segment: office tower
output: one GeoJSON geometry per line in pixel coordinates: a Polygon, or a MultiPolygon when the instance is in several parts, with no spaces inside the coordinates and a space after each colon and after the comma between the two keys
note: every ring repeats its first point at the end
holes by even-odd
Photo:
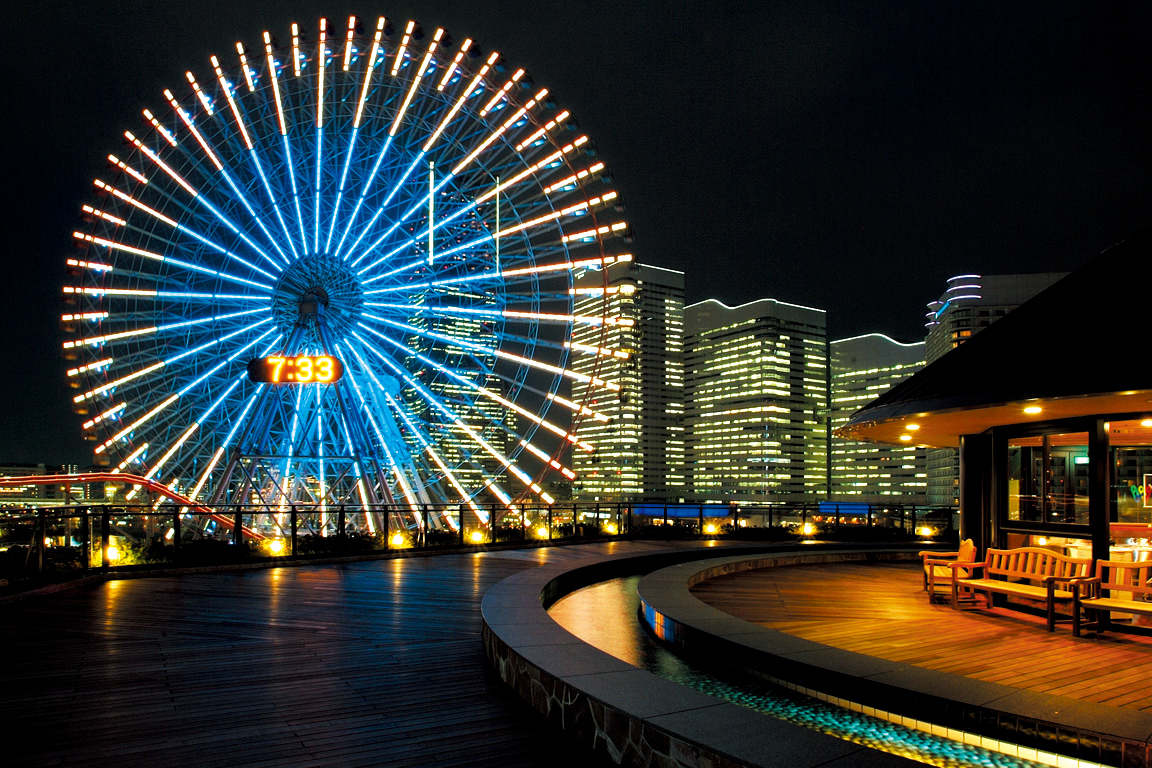
{"type": "MultiPolygon", "coordinates": [[[[1063,277],[1067,273],[1036,273],[982,276],[971,274],[949,278],[944,293],[935,301],[929,303],[926,318],[926,364],[931,363],[993,323],[998,319],[1063,277]]],[[[957,507],[959,503],[959,458],[955,449],[930,449],[928,453],[928,505],[957,507]]]]}
{"type": "Polygon", "coordinates": [[[684,273],[634,262],[612,264],[604,271],[589,271],[578,277],[575,314],[609,318],[603,325],[577,324],[573,334],[572,369],[620,385],[619,392],[577,382],[572,385],[572,399],[608,419],[584,418],[578,435],[595,447],[593,453],[573,449],[573,467],[577,476],[573,484],[573,496],[578,499],[675,499],[685,494],[685,450],[683,344],[684,273]]]}
{"type": "MultiPolygon", "coordinates": [[[[927,485],[927,462],[926,449],[908,445],[899,446],[851,441],[833,436],[831,440],[832,459],[831,494],[834,500],[870,502],[894,501],[891,496],[900,496],[899,502],[924,504],[927,485]]],[[[853,413],[871,402],[879,395],[924,366],[925,342],[901,343],[881,334],[873,333],[831,342],[831,418],[833,431],[845,424],[853,413]]]]}
{"type": "Polygon", "coordinates": [[[695,498],[741,502],[814,501],[827,495],[827,439],[828,367],[825,311],[765,298],[732,308],[712,299],[685,308],[685,373],[688,391],[687,423],[690,435],[687,462],[695,498]]]}

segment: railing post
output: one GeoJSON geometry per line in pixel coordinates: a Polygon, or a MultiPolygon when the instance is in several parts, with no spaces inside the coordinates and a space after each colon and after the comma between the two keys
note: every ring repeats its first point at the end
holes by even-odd
{"type": "Polygon", "coordinates": [[[465,542],[465,508],[463,503],[458,506],[458,521],[459,543],[462,547],[465,542]]]}
{"type": "Polygon", "coordinates": [[[292,504],[290,508],[290,519],[291,535],[290,552],[292,556],[297,556],[297,530],[298,522],[296,505],[292,504]]]}
{"type": "Polygon", "coordinates": [[[663,523],[662,523],[665,528],[668,526],[668,506],[666,501],[663,506],[663,523]]]}
{"type": "Polygon", "coordinates": [[[241,504],[237,504],[235,509],[234,516],[233,544],[238,547],[243,546],[243,508],[241,504]]]}
{"type": "Polygon", "coordinates": [[[551,505],[548,505],[547,510],[547,537],[550,542],[553,536],[553,510],[551,505]]]}
{"type": "Polygon", "coordinates": [[[873,527],[873,507],[870,502],[867,507],[867,527],[869,528],[873,527]]]}
{"type": "Polygon", "coordinates": [[[173,506],[173,520],[172,524],[173,538],[173,560],[177,560],[181,550],[182,537],[181,520],[180,522],[181,512],[181,506],[173,506]]]}
{"type": "Polygon", "coordinates": [[[907,529],[904,506],[900,504],[900,516],[901,530],[903,533],[907,533],[907,529]]]}
{"type": "Polygon", "coordinates": [[[338,509],[337,524],[338,529],[337,536],[346,537],[346,512],[345,505],[341,504],[338,509]]]}
{"type": "Polygon", "coordinates": [[[42,575],[44,568],[45,552],[46,544],[45,539],[47,538],[46,529],[46,511],[42,508],[37,511],[38,520],[37,521],[37,554],[37,574],[42,575]]]}
{"type": "Polygon", "coordinates": [[[701,536],[704,535],[704,521],[703,504],[698,505],[698,521],[699,531],[698,531],[701,536]]]}
{"type": "Polygon", "coordinates": [[[81,560],[82,569],[86,571],[90,569],[90,530],[89,507],[83,507],[81,515],[82,519],[81,546],[83,554],[81,560]]]}
{"type": "Polygon", "coordinates": [[[838,532],[840,529],[840,516],[839,505],[840,504],[836,503],[834,508],[835,512],[835,530],[838,532]]]}
{"type": "Polygon", "coordinates": [[[102,569],[106,571],[110,565],[108,551],[110,543],[110,511],[105,507],[102,512],[101,519],[101,542],[102,564],[102,569]]]}
{"type": "Polygon", "coordinates": [[[419,535],[419,547],[427,547],[427,536],[429,524],[429,519],[427,507],[422,507],[421,511],[422,519],[422,526],[419,535]]]}

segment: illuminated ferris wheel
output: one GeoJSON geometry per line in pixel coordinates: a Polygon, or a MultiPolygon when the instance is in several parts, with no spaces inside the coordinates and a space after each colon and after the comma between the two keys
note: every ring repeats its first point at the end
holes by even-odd
{"type": "MultiPolygon", "coordinates": [[[[357,505],[369,530],[375,527],[368,510],[382,504],[414,511],[432,505],[470,506],[483,522],[493,506],[552,502],[540,479],[552,470],[573,477],[566,457],[593,447],[576,435],[579,422],[604,416],[565,395],[573,381],[584,391],[619,389],[596,375],[596,360],[612,351],[571,341],[574,327],[612,325],[605,313],[574,315],[577,276],[632,257],[619,251],[628,231],[589,140],[522,70],[506,67],[498,53],[484,54],[470,39],[454,46],[442,29],[426,34],[413,21],[395,29],[384,17],[365,33],[354,17],[337,29],[325,22],[308,36],[293,24],[290,45],[279,45],[267,32],[256,50],[237,44],[232,66],[213,56],[210,73],[188,79],[124,134],[124,150],[109,156],[109,173],[95,180],[97,199],[83,208],[87,226],[74,234],[82,250],[68,262],[64,345],[75,401],[99,463],[167,486],[197,501],[230,504],[357,505]]],[[[429,524],[456,526],[446,515],[429,524]]]]}

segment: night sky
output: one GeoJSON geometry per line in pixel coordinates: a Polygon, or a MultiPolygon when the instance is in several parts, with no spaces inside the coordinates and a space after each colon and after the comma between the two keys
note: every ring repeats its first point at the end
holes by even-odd
{"type": "MultiPolygon", "coordinates": [[[[9,342],[0,362],[0,461],[89,462],[60,358],[60,291],[81,203],[91,201],[91,183],[144,107],[160,108],[163,88],[181,89],[188,68],[207,78],[211,53],[232,61],[237,39],[254,46],[266,28],[286,40],[292,20],[313,31],[322,14],[342,25],[350,13],[446,27],[458,43],[468,36],[526,70],[571,110],[611,170],[636,236],[632,249],[639,261],[687,271],[689,302],[715,297],[731,304],[767,297],[828,309],[833,339],[876,330],[906,341],[922,339],[924,304],[940,295],[947,277],[957,274],[1069,270],[1152,221],[1152,4],[1141,2],[842,2],[604,2],[331,2],[73,2],[16,0],[7,4],[3,89],[5,149],[3,167],[4,298],[0,314],[9,342]]],[[[1147,286],[1128,287],[1117,274],[1117,300],[1147,294],[1147,286]]]]}

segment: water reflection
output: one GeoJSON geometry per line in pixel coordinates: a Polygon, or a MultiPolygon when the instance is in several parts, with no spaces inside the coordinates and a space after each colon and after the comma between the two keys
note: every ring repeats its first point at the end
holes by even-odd
{"type": "Polygon", "coordinates": [[[643,628],[636,618],[639,607],[637,587],[641,574],[591,585],[562,598],[549,609],[549,615],[567,630],[586,642],[628,663],[666,677],[694,675],[694,670],[680,658],[657,645],[643,628]]]}
{"type": "Polygon", "coordinates": [[[594,584],[563,597],[549,609],[549,615],[567,630],[584,641],[628,663],[680,684],[732,703],[865,746],[944,768],[1038,768],[1043,764],[941,738],[806,697],[796,695],[756,678],[736,675],[728,671],[704,670],[689,664],[657,643],[642,626],[638,618],[639,600],[636,590],[641,574],[594,584]]]}

